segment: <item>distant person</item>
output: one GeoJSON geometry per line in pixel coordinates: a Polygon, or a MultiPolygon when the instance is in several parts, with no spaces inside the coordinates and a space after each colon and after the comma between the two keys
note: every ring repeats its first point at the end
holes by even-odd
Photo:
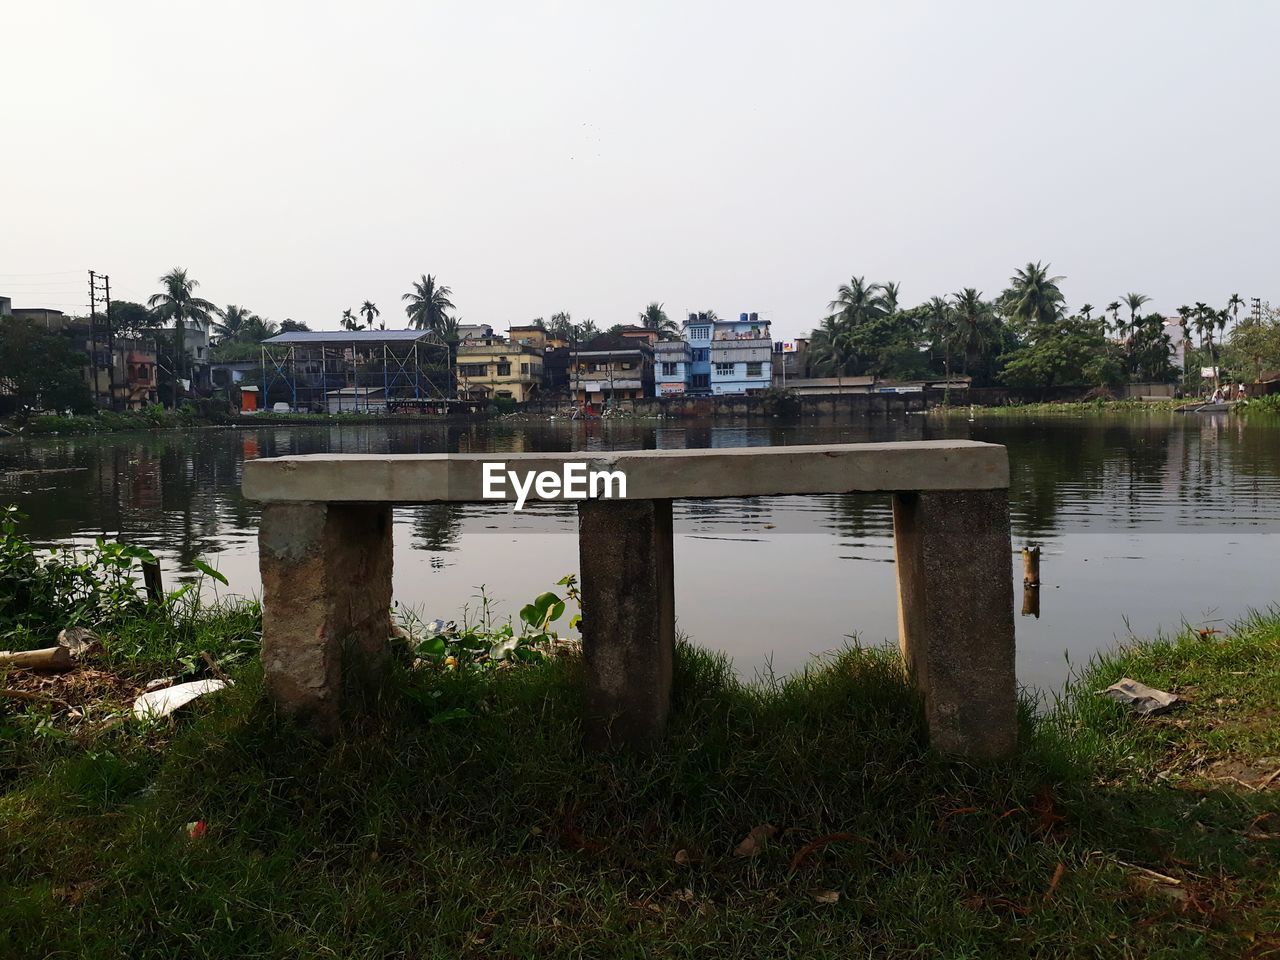
{"type": "Polygon", "coordinates": [[[1236,392],[1236,400],[1245,400],[1247,395],[1245,384],[1242,382],[1237,385],[1236,392]]]}

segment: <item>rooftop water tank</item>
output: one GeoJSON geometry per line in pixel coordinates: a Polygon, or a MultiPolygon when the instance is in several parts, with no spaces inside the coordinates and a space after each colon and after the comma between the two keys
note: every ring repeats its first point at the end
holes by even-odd
{"type": "Polygon", "coordinates": [[[740,315],[740,322],[744,323],[748,321],[748,313],[742,312],[740,315]]]}
{"type": "Polygon", "coordinates": [[[691,323],[696,322],[698,318],[696,313],[692,312],[688,314],[688,321],[691,323]]]}
{"type": "Polygon", "coordinates": [[[750,323],[758,323],[758,313],[752,312],[750,315],[750,323]]]}

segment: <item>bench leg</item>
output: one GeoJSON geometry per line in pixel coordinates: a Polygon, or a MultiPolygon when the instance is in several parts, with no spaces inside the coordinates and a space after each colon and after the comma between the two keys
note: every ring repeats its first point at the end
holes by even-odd
{"type": "Polygon", "coordinates": [[[1011,548],[1007,490],[973,491],[903,493],[893,495],[893,518],[899,601],[900,644],[907,668],[924,699],[931,744],[940,751],[981,760],[1008,756],[1016,749],[1017,707],[1011,548]]]}
{"type": "Polygon", "coordinates": [[[375,698],[390,661],[389,636],[392,581],[392,522],[390,506],[301,503],[264,505],[259,528],[260,569],[263,586],[263,663],[268,692],[282,711],[297,717],[319,735],[332,736],[337,733],[344,694],[356,692],[375,698]]]}
{"type": "Polygon", "coordinates": [[[585,690],[584,744],[588,750],[602,750],[613,746],[642,747],[659,741],[665,730],[671,699],[674,638],[674,599],[672,505],[670,500],[586,501],[579,505],[579,539],[583,617],[582,625],[585,690]]]}

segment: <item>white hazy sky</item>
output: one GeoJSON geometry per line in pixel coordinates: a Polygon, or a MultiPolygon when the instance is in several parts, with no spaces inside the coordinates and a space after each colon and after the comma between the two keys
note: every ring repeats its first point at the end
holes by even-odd
{"type": "Polygon", "coordinates": [[[379,304],[390,327],[403,325],[401,294],[424,271],[451,286],[462,319],[501,326],[564,309],[602,325],[630,321],[649,299],[663,301],[673,317],[688,309],[760,310],[786,338],[809,329],[850,274],[901,282],[907,304],[973,284],[992,296],[1027,259],[1051,261],[1073,306],[1143,291],[1164,311],[1190,301],[1275,295],[1280,3],[1264,2],[662,2],[181,2],[0,0],[0,292],[19,305],[84,309],[87,268],[110,273],[116,298],[144,300],[166,268],[186,266],[209,299],[327,328],[367,297],[379,304]]]}

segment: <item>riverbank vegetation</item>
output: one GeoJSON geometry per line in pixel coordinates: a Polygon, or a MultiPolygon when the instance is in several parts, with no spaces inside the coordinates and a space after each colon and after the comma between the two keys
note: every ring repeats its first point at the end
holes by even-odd
{"type": "Polygon", "coordinates": [[[1146,309],[1151,297],[1131,292],[1099,309],[1088,302],[1070,310],[1061,286],[1066,277],[1052,275],[1050,265],[1034,262],[1016,270],[1005,289],[993,297],[972,287],[910,307],[903,306],[900,284],[869,282],[859,275],[840,286],[826,316],[810,337],[810,374],[817,376],[872,376],[888,379],[971,376],[975,386],[1003,386],[1026,389],[1064,387],[1118,388],[1129,382],[1173,382],[1181,377],[1183,389],[1193,396],[1201,392],[1200,367],[1220,367],[1222,379],[1255,379],[1263,370],[1280,368],[1280,314],[1266,306],[1240,316],[1243,299],[1234,293],[1220,309],[1203,302],[1181,307],[1171,317],[1146,309]],[[1181,356],[1185,373],[1172,362],[1181,356]]]}
{"type": "MultiPolygon", "coordinates": [[[[552,956],[1027,956],[1265,956],[1279,948],[1280,886],[1274,867],[1280,836],[1280,617],[1252,617],[1223,632],[1192,633],[1129,646],[1093,661],[1052,704],[1024,705],[1020,755],[990,768],[941,759],[926,748],[920,711],[893,651],[855,645],[794,676],[741,683],[724,658],[681,643],[676,662],[676,699],[668,741],[652,756],[584,756],[578,746],[579,664],[572,653],[470,670],[450,648],[424,647],[417,668],[402,667],[385,702],[330,747],[314,742],[268,708],[256,659],[258,607],[243,601],[200,603],[194,590],[150,607],[128,593],[125,548],[107,549],[118,577],[95,605],[73,590],[63,607],[5,608],[5,645],[43,644],[72,620],[96,630],[103,646],[79,671],[40,679],[9,672],[0,685],[36,695],[0,698],[0,952],[7,956],[552,956]],[[236,686],[198,701],[180,718],[146,723],[116,720],[148,678],[212,676],[217,670],[236,686]],[[1141,719],[1096,692],[1124,675],[1182,696],[1182,709],[1141,719]]],[[[566,616],[569,582],[522,614],[520,635],[566,616]]],[[[16,526],[9,528],[2,562],[11,570],[30,562],[16,526]]]]}

